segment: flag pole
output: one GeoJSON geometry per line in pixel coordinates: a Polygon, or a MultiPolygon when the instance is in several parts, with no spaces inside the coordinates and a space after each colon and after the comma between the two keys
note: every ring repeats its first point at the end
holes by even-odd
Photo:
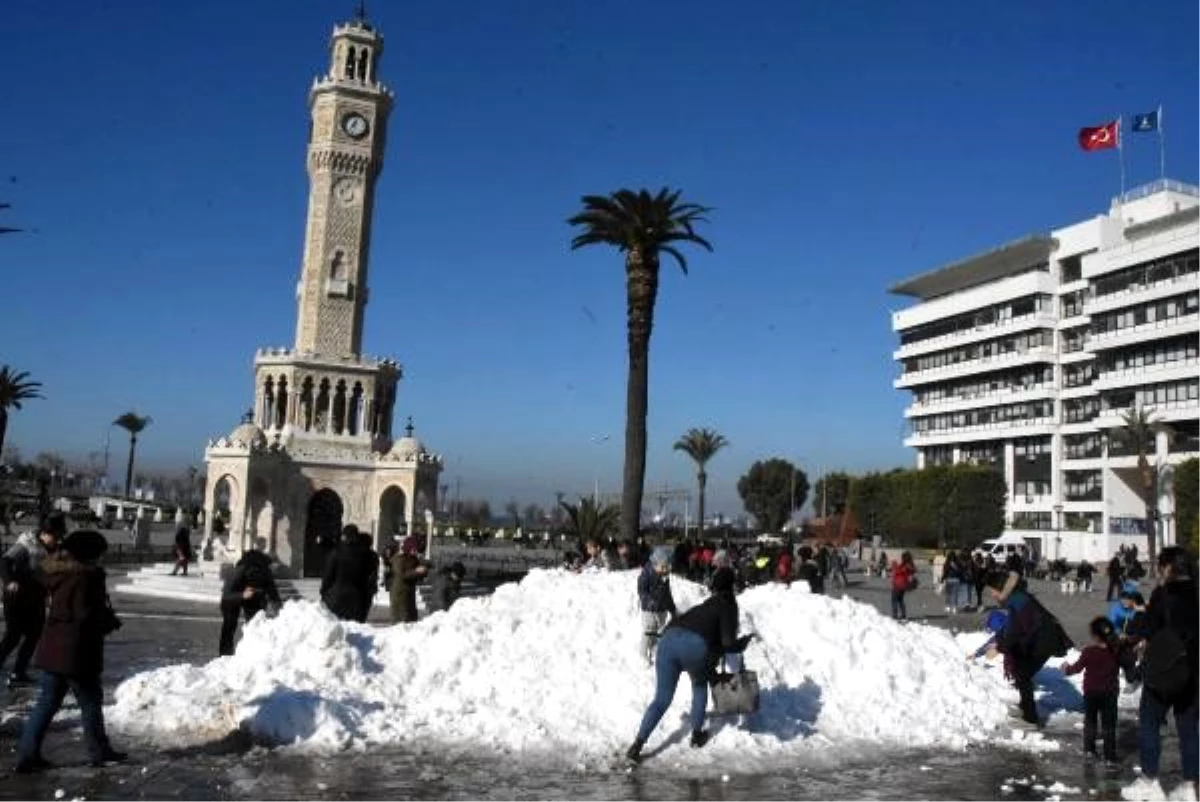
{"type": "Polygon", "coordinates": [[[1157,116],[1157,123],[1158,135],[1160,146],[1160,177],[1165,181],[1166,176],[1165,167],[1165,155],[1163,107],[1160,102],[1158,109],[1157,116]]]}
{"type": "Polygon", "coordinates": [[[1123,153],[1122,118],[1118,113],[1117,122],[1117,145],[1119,153],[1120,185],[1120,196],[1123,204],[1125,189],[1125,167],[1123,153]]]}

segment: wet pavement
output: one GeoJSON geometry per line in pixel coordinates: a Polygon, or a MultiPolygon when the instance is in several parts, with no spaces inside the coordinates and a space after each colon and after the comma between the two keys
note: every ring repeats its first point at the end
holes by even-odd
{"type": "MultiPolygon", "coordinates": [[[[21,724],[37,693],[32,689],[0,692],[0,799],[695,799],[718,800],[765,799],[1120,799],[1119,787],[1132,779],[1137,752],[1133,714],[1123,711],[1119,736],[1120,770],[1109,773],[1084,761],[1080,733],[1073,725],[1051,725],[1045,733],[1062,744],[1062,750],[1038,755],[990,746],[961,752],[884,752],[870,745],[829,756],[828,764],[776,769],[770,776],[739,772],[737,765],[714,766],[707,777],[690,776],[666,761],[649,761],[634,771],[620,766],[586,770],[530,754],[450,753],[432,744],[422,751],[375,748],[320,757],[261,747],[238,735],[198,749],[164,751],[151,742],[130,740],[112,732],[115,743],[133,753],[130,763],[98,770],[88,767],[78,727],[78,711],[70,699],[52,728],[43,751],[57,768],[31,776],[9,774],[21,724]]],[[[220,623],[215,606],[116,594],[114,600],[126,624],[109,642],[106,657],[105,692],[133,673],[175,662],[203,663],[215,656],[220,623]]],[[[1034,583],[1034,590],[1078,642],[1084,642],[1088,620],[1104,611],[1103,592],[1063,597],[1050,583],[1034,583]]],[[[977,630],[979,614],[946,615],[940,599],[926,587],[909,595],[909,616],[916,621],[943,628],[977,630]]],[[[851,596],[886,610],[890,600],[883,580],[852,575],[851,596]]],[[[1163,773],[1169,789],[1179,778],[1178,752],[1171,725],[1165,732],[1163,773]]],[[[371,619],[384,624],[381,609],[371,619]]]]}

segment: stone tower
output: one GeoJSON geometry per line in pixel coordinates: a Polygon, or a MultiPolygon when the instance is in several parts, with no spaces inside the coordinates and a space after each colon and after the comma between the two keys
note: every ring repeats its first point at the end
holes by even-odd
{"type": "Polygon", "coordinates": [[[393,439],[393,424],[401,366],[395,361],[362,354],[374,191],[381,170],[392,94],[377,78],[384,40],[360,12],[358,19],[333,28],[328,72],[314,80],[309,94],[310,122],[307,150],[309,191],[301,276],[296,289],[297,315],[294,348],[260,348],[254,359],[255,390],[253,407],[245,420],[228,435],[209,442],[207,450],[206,551],[232,558],[253,545],[267,550],[290,573],[318,575],[330,548],[347,522],[374,535],[377,546],[394,535],[432,525],[441,460],[413,437],[411,421],[404,436],[393,439]],[[213,528],[220,519],[224,534],[213,528]]]}
{"type": "Polygon", "coordinates": [[[357,357],[361,352],[364,311],[368,298],[367,284],[370,231],[376,179],[382,169],[387,120],[393,95],[376,77],[383,50],[383,38],[361,19],[333,30],[329,73],[315,80],[309,95],[311,119],[307,158],[310,186],[301,279],[297,288],[298,310],[295,344],[296,351],[338,358],[357,357]]]}

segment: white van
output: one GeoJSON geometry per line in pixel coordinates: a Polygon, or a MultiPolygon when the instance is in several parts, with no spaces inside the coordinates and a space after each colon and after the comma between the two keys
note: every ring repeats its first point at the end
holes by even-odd
{"type": "Polygon", "coordinates": [[[1023,537],[1013,534],[1005,534],[998,538],[985,540],[973,552],[985,556],[992,556],[998,564],[1003,564],[1008,557],[1013,554],[1019,554],[1022,547],[1027,547],[1028,543],[1023,537]]]}

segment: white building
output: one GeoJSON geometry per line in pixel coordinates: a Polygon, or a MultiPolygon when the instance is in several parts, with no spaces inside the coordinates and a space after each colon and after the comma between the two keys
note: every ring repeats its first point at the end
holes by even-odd
{"type": "Polygon", "coordinates": [[[1155,441],[1152,459],[1160,469],[1160,543],[1175,542],[1170,467],[1200,452],[1200,371],[1200,278],[1198,272],[1200,190],[1175,181],[1159,180],[1115,198],[1107,214],[1020,240],[900,282],[890,291],[917,299],[917,303],[893,314],[892,324],[901,341],[894,356],[902,371],[894,386],[912,391],[905,444],[917,450],[917,466],[965,462],[993,464],[1003,471],[1008,487],[1007,529],[1039,542],[1047,557],[1104,559],[1121,544],[1134,543],[1144,555],[1147,543],[1135,456],[1123,452],[1105,433],[1122,425],[1121,411],[1141,405],[1170,428],[1155,441]]]}

